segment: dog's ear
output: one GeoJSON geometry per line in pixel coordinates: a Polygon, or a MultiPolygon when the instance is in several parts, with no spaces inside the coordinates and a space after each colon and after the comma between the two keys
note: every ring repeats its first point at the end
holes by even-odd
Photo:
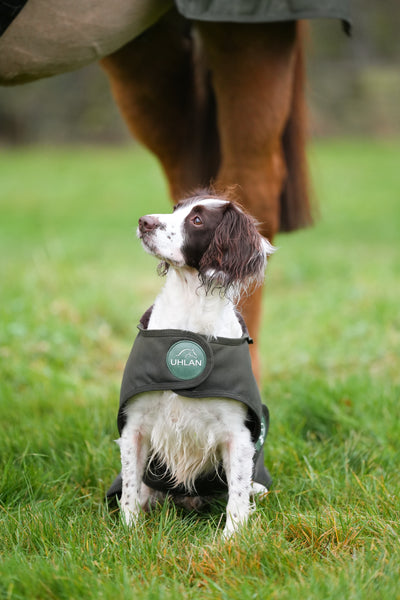
{"type": "Polygon", "coordinates": [[[225,206],[223,217],[216,229],[214,236],[207,250],[201,259],[199,271],[201,277],[208,288],[218,287],[225,290],[234,288],[238,293],[255,285],[260,285],[264,278],[267,256],[273,253],[275,249],[257,230],[255,220],[236,205],[230,202],[225,206]]]}

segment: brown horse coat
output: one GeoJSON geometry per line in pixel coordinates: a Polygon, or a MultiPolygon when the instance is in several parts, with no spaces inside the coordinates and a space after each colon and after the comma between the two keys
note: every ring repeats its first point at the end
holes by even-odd
{"type": "MultiPolygon", "coordinates": [[[[302,24],[296,19],[326,16],[349,20],[349,0],[176,0],[177,10],[171,0],[88,0],[84,3],[71,0],[66,8],[77,11],[65,19],[66,4],[60,0],[30,0],[0,39],[0,83],[15,83],[73,69],[107,54],[101,63],[109,77],[115,98],[133,134],[159,159],[168,181],[172,200],[176,201],[200,187],[214,186],[218,190],[233,187],[240,203],[259,221],[261,231],[271,242],[278,231],[290,231],[310,224],[312,220],[308,191],[305,145],[306,133],[302,24]],[[47,27],[39,21],[47,16],[47,27]],[[52,19],[48,21],[50,8],[52,19]]],[[[257,290],[242,306],[251,336],[257,340],[261,313],[261,291],[257,290]]],[[[254,370],[258,373],[258,356],[253,352],[254,370]]]]}

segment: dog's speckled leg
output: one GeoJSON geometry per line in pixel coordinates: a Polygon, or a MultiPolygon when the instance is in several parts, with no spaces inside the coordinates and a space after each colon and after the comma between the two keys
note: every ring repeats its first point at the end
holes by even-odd
{"type": "Polygon", "coordinates": [[[121,454],[122,474],[121,514],[128,525],[135,524],[141,508],[141,497],[142,479],[148,452],[148,442],[143,437],[140,431],[131,425],[128,421],[122,432],[121,437],[119,441],[121,454]]]}
{"type": "Polygon", "coordinates": [[[249,430],[243,425],[239,435],[232,435],[223,452],[223,461],[228,483],[228,498],[226,524],[223,533],[223,537],[227,539],[247,520],[250,510],[250,492],[253,463],[254,447],[252,443],[249,430]]]}

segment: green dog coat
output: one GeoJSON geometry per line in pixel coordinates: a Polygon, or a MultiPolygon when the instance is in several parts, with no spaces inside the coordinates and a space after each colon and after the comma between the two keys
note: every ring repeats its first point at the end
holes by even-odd
{"type": "MultiPolygon", "coordinates": [[[[125,410],[128,403],[136,396],[144,392],[170,390],[186,398],[198,398],[219,397],[233,399],[246,405],[248,413],[246,424],[250,431],[255,448],[253,480],[267,487],[271,484],[271,478],[264,464],[263,448],[269,425],[269,415],[267,407],[262,404],[257,384],[252,371],[248,346],[252,341],[246,332],[239,338],[218,337],[210,339],[203,335],[175,329],[157,330],[146,329],[142,320],[139,330],[125,368],[122,381],[117,423],[120,435],[126,422],[125,410]]],[[[146,484],[156,490],[178,494],[191,495],[182,485],[174,486],[171,482],[171,475],[165,468],[153,462],[147,470],[143,479],[146,484]]],[[[226,478],[221,464],[219,470],[197,479],[195,483],[195,493],[201,495],[209,495],[227,490],[226,478]]],[[[120,496],[122,488],[121,476],[118,476],[106,494],[108,498],[120,496]]]]}

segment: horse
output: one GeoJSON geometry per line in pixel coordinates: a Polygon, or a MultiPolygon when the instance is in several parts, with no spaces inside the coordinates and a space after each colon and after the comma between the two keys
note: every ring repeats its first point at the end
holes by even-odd
{"type": "MultiPolygon", "coordinates": [[[[319,17],[340,18],[349,32],[348,0],[338,0],[334,3],[292,1],[279,3],[198,1],[186,0],[119,0],[111,7],[108,0],[91,0],[83,4],[77,1],[66,4],[60,1],[18,0],[14,5],[0,0],[2,15],[0,45],[0,85],[22,83],[80,67],[98,59],[109,79],[114,97],[133,135],[157,157],[166,176],[172,201],[176,202],[199,188],[213,187],[218,192],[234,188],[236,200],[259,222],[260,232],[272,243],[277,233],[296,230],[312,223],[306,150],[306,119],[304,51],[304,19],[319,17]]],[[[241,308],[251,336],[258,341],[261,321],[262,291],[261,287],[244,299],[241,308]]],[[[260,361],[256,343],[252,348],[252,360],[256,377],[260,378],[260,361]]]]}
{"type": "MultiPolygon", "coordinates": [[[[254,24],[199,21],[193,23],[182,17],[176,10],[172,10],[140,36],[112,54],[102,59],[101,64],[109,78],[113,95],[132,134],[158,158],[167,180],[173,203],[197,189],[212,186],[220,191],[234,187],[235,199],[258,220],[260,232],[272,243],[277,232],[294,230],[312,224],[306,153],[306,127],[304,48],[304,23],[294,21],[254,24]]],[[[262,289],[258,289],[243,300],[241,309],[251,336],[256,342],[259,336],[262,308],[262,289]]],[[[252,347],[252,361],[256,377],[260,378],[260,357],[255,343],[252,347]]]]}

